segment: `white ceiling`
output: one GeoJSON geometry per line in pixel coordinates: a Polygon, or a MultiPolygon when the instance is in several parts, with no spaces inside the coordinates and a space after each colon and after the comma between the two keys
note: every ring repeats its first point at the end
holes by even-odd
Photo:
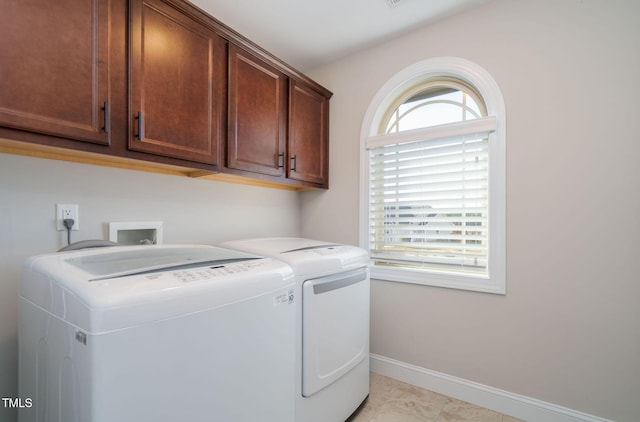
{"type": "Polygon", "coordinates": [[[489,0],[263,0],[190,0],[195,4],[225,24],[299,70],[305,72],[358,50],[393,37],[416,27],[424,25],[482,3],[489,0]],[[388,1],[396,5],[389,6],[388,1]]]}

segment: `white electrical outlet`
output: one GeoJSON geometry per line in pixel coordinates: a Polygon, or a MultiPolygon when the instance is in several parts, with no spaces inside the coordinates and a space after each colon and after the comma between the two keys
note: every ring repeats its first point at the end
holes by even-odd
{"type": "Polygon", "coordinates": [[[73,219],[74,223],[71,231],[75,231],[79,230],[79,223],[78,204],[56,204],[56,226],[58,231],[65,231],[67,230],[63,222],[66,219],[73,219]]]}

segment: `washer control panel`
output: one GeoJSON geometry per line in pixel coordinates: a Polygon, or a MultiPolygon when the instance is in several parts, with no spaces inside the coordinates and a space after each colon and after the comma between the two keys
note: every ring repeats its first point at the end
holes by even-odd
{"type": "Polygon", "coordinates": [[[265,265],[265,260],[257,260],[255,261],[245,261],[237,263],[233,263],[203,267],[190,268],[172,271],[168,271],[163,273],[155,273],[146,275],[147,279],[152,280],[164,277],[169,276],[180,282],[189,282],[209,280],[221,277],[225,277],[250,271],[265,265]]]}

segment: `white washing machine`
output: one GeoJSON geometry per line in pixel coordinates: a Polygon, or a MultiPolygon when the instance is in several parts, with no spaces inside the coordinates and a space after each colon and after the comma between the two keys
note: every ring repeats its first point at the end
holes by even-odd
{"type": "Polygon", "coordinates": [[[296,382],[296,422],[341,422],[347,419],[369,395],[369,305],[370,301],[369,258],[367,251],[357,247],[298,238],[263,238],[225,242],[220,246],[279,259],[292,267],[296,278],[296,296],[302,299],[297,301],[296,382]]]}
{"type": "Polygon", "coordinates": [[[294,421],[294,393],[295,315],[294,278],[290,268],[278,260],[257,258],[248,254],[207,246],[119,246],[36,256],[25,262],[20,286],[19,371],[19,398],[32,400],[32,407],[21,409],[20,422],[78,422],[273,421],[294,421]]]}

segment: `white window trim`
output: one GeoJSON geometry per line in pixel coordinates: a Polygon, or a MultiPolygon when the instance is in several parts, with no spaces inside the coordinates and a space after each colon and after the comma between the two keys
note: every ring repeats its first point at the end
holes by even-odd
{"type": "Polygon", "coordinates": [[[377,279],[500,294],[506,294],[506,110],[500,89],[489,73],[474,63],[464,59],[453,57],[440,57],[419,62],[406,68],[395,75],[377,92],[370,104],[365,115],[361,129],[360,148],[360,246],[369,251],[368,219],[369,215],[368,183],[369,157],[366,148],[366,139],[376,135],[385,111],[398,96],[409,87],[429,78],[448,76],[463,80],[476,88],[485,101],[488,115],[495,116],[495,130],[489,136],[489,211],[489,276],[458,275],[442,272],[371,266],[371,277],[377,279]]]}

